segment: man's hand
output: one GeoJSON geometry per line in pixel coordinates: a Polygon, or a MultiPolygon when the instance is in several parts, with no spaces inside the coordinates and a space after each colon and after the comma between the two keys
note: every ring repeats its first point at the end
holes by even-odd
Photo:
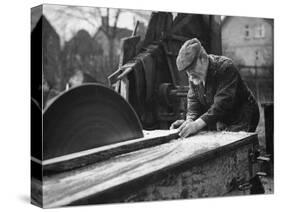
{"type": "Polygon", "coordinates": [[[206,126],[206,123],[200,118],[195,121],[186,121],[183,123],[182,124],[179,128],[179,134],[181,137],[185,137],[185,138],[191,135],[196,133],[200,130],[205,126],[206,126]]]}
{"type": "Polygon", "coordinates": [[[184,119],[180,120],[176,120],[175,123],[174,121],[170,127],[170,131],[172,129],[176,129],[180,127],[181,125],[186,124],[190,122],[192,122],[194,121],[190,119],[186,120],[182,120],[184,119]]]}
{"type": "Polygon", "coordinates": [[[180,127],[185,121],[186,120],[177,120],[171,124],[170,129],[171,130],[172,129],[176,129],[180,127]]]}

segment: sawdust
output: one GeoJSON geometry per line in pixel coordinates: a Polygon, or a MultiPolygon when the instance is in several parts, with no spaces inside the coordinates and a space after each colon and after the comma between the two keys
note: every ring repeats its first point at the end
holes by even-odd
{"type": "Polygon", "coordinates": [[[82,172],[69,172],[64,174],[63,178],[56,178],[44,179],[43,185],[44,193],[44,202],[46,205],[53,206],[70,203],[76,199],[95,194],[110,188],[158,171],[170,167],[188,160],[194,157],[219,147],[235,142],[252,134],[242,132],[238,133],[226,132],[202,132],[198,134],[187,138],[179,138],[163,144],[117,156],[108,160],[96,163],[84,168],[82,172]]]}

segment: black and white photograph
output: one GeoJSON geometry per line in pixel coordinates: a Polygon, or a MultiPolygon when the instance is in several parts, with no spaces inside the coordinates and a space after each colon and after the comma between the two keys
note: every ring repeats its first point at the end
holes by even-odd
{"type": "Polygon", "coordinates": [[[31,176],[31,203],[42,208],[52,208],[87,205],[160,201],[200,199],[274,194],[274,18],[169,11],[52,4],[42,4],[31,8],[30,50],[31,82],[30,104],[31,108],[31,154],[30,158],[31,176]]]}

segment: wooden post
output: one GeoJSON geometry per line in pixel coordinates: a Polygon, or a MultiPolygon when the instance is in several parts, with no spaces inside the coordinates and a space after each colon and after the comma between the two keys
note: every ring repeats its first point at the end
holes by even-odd
{"type": "MultiPolygon", "coordinates": [[[[136,32],[139,24],[139,21],[137,21],[136,25],[132,34],[132,37],[122,39],[121,47],[121,51],[119,63],[119,68],[120,68],[131,59],[135,56],[136,52],[136,46],[139,42],[140,40],[140,36],[136,36],[136,32]]],[[[121,80],[117,80],[119,81],[119,91],[118,93],[127,100],[128,100],[129,94],[129,81],[127,78],[127,76],[124,76],[121,80]]]]}
{"type": "Polygon", "coordinates": [[[222,50],[221,27],[221,16],[217,15],[210,15],[210,21],[209,25],[210,29],[210,53],[213,54],[221,55],[222,54],[222,50]]]}

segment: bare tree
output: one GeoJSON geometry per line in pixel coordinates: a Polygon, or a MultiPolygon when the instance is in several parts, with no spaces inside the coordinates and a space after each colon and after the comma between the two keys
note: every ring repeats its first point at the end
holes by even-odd
{"type": "Polygon", "coordinates": [[[63,77],[62,81],[64,85],[74,73],[75,75],[75,70],[81,70],[90,74],[98,80],[102,82],[107,82],[107,76],[113,72],[117,68],[118,62],[118,55],[115,54],[118,50],[116,44],[119,44],[118,40],[120,37],[120,31],[118,27],[120,19],[120,14],[129,12],[134,13],[139,17],[138,11],[131,11],[120,9],[103,8],[56,5],[49,5],[44,10],[46,15],[60,36],[62,51],[62,65],[63,77]],[[100,44],[104,40],[93,39],[97,31],[102,32],[103,39],[106,39],[106,49],[100,44]],[[89,33],[90,37],[89,37],[85,31],[89,33]],[[84,32],[82,34],[81,32],[83,28],[84,32]],[[91,37],[93,41],[89,41],[91,37]],[[90,51],[91,47],[94,49],[90,51]]]}

